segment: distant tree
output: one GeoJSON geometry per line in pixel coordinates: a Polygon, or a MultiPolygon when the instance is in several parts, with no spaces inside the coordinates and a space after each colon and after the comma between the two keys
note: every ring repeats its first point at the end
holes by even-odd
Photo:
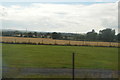
{"type": "Polygon", "coordinates": [[[115,37],[115,30],[114,30],[107,28],[108,29],[100,30],[99,33],[99,39],[103,41],[111,42],[114,41],[115,37]]]}
{"type": "Polygon", "coordinates": [[[65,35],[63,39],[65,40],[68,40],[68,37],[66,36],[65,35]]]}
{"type": "Polygon", "coordinates": [[[50,33],[46,33],[47,38],[51,38],[52,34],[50,33]]]}
{"type": "Polygon", "coordinates": [[[120,42],[120,33],[118,33],[117,36],[117,41],[120,42]]]}
{"type": "Polygon", "coordinates": [[[73,39],[73,40],[82,41],[86,40],[85,39],[85,35],[81,34],[75,34],[73,37],[72,35],[73,39]]]}
{"type": "Polygon", "coordinates": [[[84,41],[85,39],[85,35],[80,34],[79,37],[81,41],[84,41]]]}
{"type": "Polygon", "coordinates": [[[86,39],[92,41],[93,41],[97,40],[97,34],[94,29],[92,31],[87,33],[86,35],[86,39]]]}
{"type": "Polygon", "coordinates": [[[34,37],[38,37],[38,33],[36,32],[35,32],[32,34],[36,36],[34,37]]]}
{"type": "Polygon", "coordinates": [[[52,35],[50,33],[46,33],[46,35],[52,35]]]}
{"type": "Polygon", "coordinates": [[[53,32],[52,34],[52,38],[55,39],[61,39],[61,34],[59,33],[53,32]]]}
{"type": "Polygon", "coordinates": [[[32,32],[29,32],[28,35],[28,37],[33,37],[33,36],[32,32]]]}

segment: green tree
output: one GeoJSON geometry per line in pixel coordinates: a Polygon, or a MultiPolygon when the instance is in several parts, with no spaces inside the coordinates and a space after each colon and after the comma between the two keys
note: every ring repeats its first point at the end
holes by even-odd
{"type": "Polygon", "coordinates": [[[97,40],[97,34],[94,29],[92,31],[87,33],[86,35],[86,39],[92,41],[93,41],[97,40]]]}
{"type": "Polygon", "coordinates": [[[115,39],[115,30],[113,30],[109,28],[102,30],[99,31],[99,39],[103,41],[110,42],[114,41],[115,39]]]}
{"type": "Polygon", "coordinates": [[[36,36],[34,37],[38,37],[38,33],[36,32],[32,33],[36,36]]]}
{"type": "Polygon", "coordinates": [[[29,32],[28,35],[28,37],[33,37],[33,36],[32,32],[29,32]]]}
{"type": "Polygon", "coordinates": [[[79,37],[81,41],[84,41],[85,39],[85,35],[81,34],[80,33],[79,37]]]}
{"type": "Polygon", "coordinates": [[[120,32],[119,34],[118,32],[117,37],[118,42],[120,42],[120,32]]]}
{"type": "Polygon", "coordinates": [[[61,39],[61,34],[59,33],[53,32],[52,34],[52,38],[55,39],[61,39]]]}

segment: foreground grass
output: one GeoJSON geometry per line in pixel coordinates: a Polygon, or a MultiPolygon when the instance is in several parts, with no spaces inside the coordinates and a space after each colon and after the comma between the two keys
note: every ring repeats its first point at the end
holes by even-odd
{"type": "Polygon", "coordinates": [[[25,78],[72,78],[71,75],[46,75],[48,76],[44,75],[20,75],[22,76],[17,76],[17,78],[22,78],[20,77],[25,78]]]}
{"type": "Polygon", "coordinates": [[[26,67],[43,68],[72,68],[72,53],[75,52],[75,68],[79,68],[96,69],[110,69],[117,70],[118,66],[118,48],[114,48],[100,47],[88,47],[70,46],[61,46],[43,45],[37,45],[13,44],[3,44],[3,61],[4,65],[11,67],[17,67],[21,68],[26,67]]]}

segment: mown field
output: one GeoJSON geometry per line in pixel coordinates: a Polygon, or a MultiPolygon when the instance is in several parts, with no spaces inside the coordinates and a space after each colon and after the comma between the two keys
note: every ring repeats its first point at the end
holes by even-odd
{"type": "Polygon", "coordinates": [[[81,46],[85,45],[83,46],[105,46],[110,47],[108,46],[114,47],[118,47],[119,46],[120,47],[119,43],[115,42],[99,42],[85,41],[79,41],[65,40],[58,40],[46,38],[31,38],[17,37],[0,37],[2,40],[1,42],[5,42],[20,43],[28,43],[41,44],[56,45],[75,45],[79,46],[77,45],[81,46]]]}
{"type": "Polygon", "coordinates": [[[71,46],[65,46],[41,45],[37,45],[19,44],[3,44],[3,50],[2,48],[3,54],[3,66],[14,67],[22,68],[25,67],[42,68],[72,68],[72,53],[75,52],[75,68],[95,69],[106,69],[117,70],[118,66],[118,48],[100,47],[95,47],[71,46]]]}

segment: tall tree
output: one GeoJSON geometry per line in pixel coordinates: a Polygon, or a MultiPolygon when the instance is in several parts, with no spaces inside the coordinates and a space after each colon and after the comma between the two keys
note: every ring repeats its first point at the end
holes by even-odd
{"type": "Polygon", "coordinates": [[[108,42],[110,42],[114,41],[115,37],[115,30],[113,30],[109,28],[102,30],[99,31],[99,36],[100,40],[108,42]]]}
{"type": "Polygon", "coordinates": [[[87,33],[86,35],[86,39],[91,41],[95,41],[97,38],[97,34],[94,29],[92,31],[87,33]]]}
{"type": "Polygon", "coordinates": [[[118,32],[117,37],[118,42],[120,42],[120,32],[119,34],[118,32]]]}

